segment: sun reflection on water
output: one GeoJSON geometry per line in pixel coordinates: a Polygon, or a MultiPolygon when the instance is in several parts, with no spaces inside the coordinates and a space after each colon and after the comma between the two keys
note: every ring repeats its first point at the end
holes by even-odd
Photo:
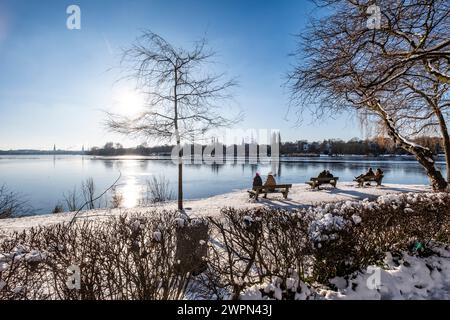
{"type": "Polygon", "coordinates": [[[141,187],[138,182],[135,176],[130,176],[126,181],[123,186],[120,190],[123,196],[123,207],[128,208],[133,208],[137,206],[138,206],[141,192],[141,187]]]}

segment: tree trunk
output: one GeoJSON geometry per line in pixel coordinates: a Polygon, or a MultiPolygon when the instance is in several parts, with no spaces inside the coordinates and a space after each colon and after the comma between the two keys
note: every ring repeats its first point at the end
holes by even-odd
{"type": "Polygon", "coordinates": [[[415,156],[418,161],[424,168],[430,180],[431,185],[434,191],[444,191],[447,187],[447,181],[443,177],[440,171],[436,169],[435,164],[432,153],[429,149],[409,141],[404,138],[400,134],[396,129],[393,121],[385,110],[384,110],[379,102],[378,102],[371,106],[381,117],[386,127],[388,134],[394,141],[398,146],[407,151],[415,156]]]}
{"type": "Polygon", "coordinates": [[[437,98],[439,94],[438,90],[439,86],[435,85],[434,90],[435,95],[433,98],[428,95],[423,91],[416,88],[412,86],[408,86],[422,96],[427,102],[433,111],[438,120],[440,130],[443,141],[445,155],[446,161],[446,173],[447,182],[450,183],[450,140],[447,126],[446,121],[439,106],[439,99],[437,98]]]}
{"type": "Polygon", "coordinates": [[[448,133],[446,138],[444,138],[444,148],[445,156],[446,168],[446,172],[447,182],[450,183],[450,140],[448,135],[448,133]]]}
{"type": "Polygon", "coordinates": [[[445,157],[446,165],[446,174],[447,182],[450,182],[450,140],[448,132],[448,130],[445,119],[439,107],[435,104],[433,104],[433,109],[438,119],[444,146],[445,157]]]}
{"type": "Polygon", "coordinates": [[[178,171],[178,210],[183,210],[183,168],[182,157],[179,158],[178,171]]]}
{"type": "Polygon", "coordinates": [[[181,145],[181,137],[179,132],[178,121],[178,97],[177,93],[178,81],[178,70],[175,66],[174,73],[174,81],[175,79],[174,88],[174,124],[176,140],[178,151],[178,206],[178,210],[183,210],[183,162],[182,155],[180,155],[181,145]]]}

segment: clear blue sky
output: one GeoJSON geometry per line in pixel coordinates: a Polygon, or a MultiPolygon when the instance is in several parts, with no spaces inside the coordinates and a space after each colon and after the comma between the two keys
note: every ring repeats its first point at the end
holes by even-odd
{"type": "Polygon", "coordinates": [[[312,3],[300,0],[154,0],[69,0],[0,0],[0,149],[36,148],[49,150],[55,143],[59,148],[72,149],[102,145],[108,141],[118,141],[130,146],[140,143],[107,132],[102,124],[104,117],[103,110],[118,110],[126,107],[129,98],[135,104],[139,103],[131,93],[132,84],[117,82],[120,48],[130,45],[143,29],[151,29],[177,46],[186,46],[206,34],[211,46],[220,54],[218,68],[239,79],[240,85],[235,91],[235,102],[247,115],[238,128],[265,128],[280,129],[283,140],[338,138],[347,139],[361,135],[358,125],[348,115],[327,121],[325,125],[310,124],[308,116],[300,127],[294,127],[295,114],[288,112],[288,96],[282,85],[293,61],[289,56],[296,46],[293,34],[300,33],[310,14],[315,14],[312,3]],[[81,30],[67,30],[66,25],[66,7],[72,3],[81,7],[81,30]]]}

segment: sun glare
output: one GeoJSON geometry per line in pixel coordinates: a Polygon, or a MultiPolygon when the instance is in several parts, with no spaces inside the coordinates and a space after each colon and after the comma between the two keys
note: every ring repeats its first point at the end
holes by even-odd
{"type": "Polygon", "coordinates": [[[129,116],[138,113],[143,107],[144,103],[144,99],[142,94],[135,90],[131,88],[127,87],[122,87],[115,90],[113,94],[112,100],[113,104],[113,108],[115,112],[120,114],[129,116]]]}

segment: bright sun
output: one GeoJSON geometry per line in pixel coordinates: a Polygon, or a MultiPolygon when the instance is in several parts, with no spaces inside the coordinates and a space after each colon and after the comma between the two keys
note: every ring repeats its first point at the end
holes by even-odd
{"type": "Polygon", "coordinates": [[[138,113],[143,107],[144,103],[144,99],[142,94],[131,88],[127,87],[122,87],[116,89],[113,93],[112,101],[113,105],[113,108],[115,112],[120,114],[129,116],[138,113]]]}

